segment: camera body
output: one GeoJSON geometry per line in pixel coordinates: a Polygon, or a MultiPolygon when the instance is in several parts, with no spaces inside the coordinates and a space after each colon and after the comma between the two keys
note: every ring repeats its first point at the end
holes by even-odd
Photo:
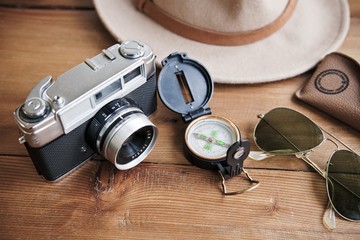
{"type": "Polygon", "coordinates": [[[21,135],[19,141],[24,144],[39,174],[49,181],[55,181],[60,179],[71,172],[96,153],[103,155],[106,159],[114,163],[118,169],[128,169],[140,163],[148,154],[154,146],[157,136],[157,128],[146,118],[157,109],[156,96],[156,74],[155,57],[150,47],[145,44],[135,41],[127,41],[120,44],[116,44],[104,50],[93,58],[87,60],[59,76],[55,82],[50,75],[40,81],[31,91],[23,104],[15,110],[14,116],[21,135]]]}

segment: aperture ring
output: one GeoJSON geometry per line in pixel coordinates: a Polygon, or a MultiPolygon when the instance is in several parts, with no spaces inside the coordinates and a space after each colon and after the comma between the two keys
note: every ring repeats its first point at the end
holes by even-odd
{"type": "Polygon", "coordinates": [[[96,149],[99,153],[99,149],[97,145],[97,140],[100,133],[105,126],[106,128],[110,125],[105,125],[112,122],[116,119],[114,116],[118,116],[118,114],[125,114],[132,109],[136,109],[137,111],[141,111],[137,104],[133,100],[125,98],[121,98],[110,102],[97,112],[89,124],[86,133],[86,138],[90,146],[94,149],[96,149]],[[126,112],[123,111],[126,110],[126,112]]]}

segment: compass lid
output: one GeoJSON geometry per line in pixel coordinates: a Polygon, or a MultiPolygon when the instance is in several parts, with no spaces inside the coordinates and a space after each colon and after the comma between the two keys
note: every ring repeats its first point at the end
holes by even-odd
{"type": "Polygon", "coordinates": [[[206,68],[198,62],[189,58],[185,52],[174,52],[166,58],[162,60],[163,67],[159,75],[158,82],[158,91],[161,101],[171,110],[182,115],[184,121],[187,122],[206,114],[211,114],[211,110],[207,105],[212,95],[214,87],[213,81],[206,68]]]}

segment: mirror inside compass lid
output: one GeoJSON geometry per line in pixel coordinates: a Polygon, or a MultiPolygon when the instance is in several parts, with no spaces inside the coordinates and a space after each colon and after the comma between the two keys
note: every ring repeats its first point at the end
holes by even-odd
{"type": "Polygon", "coordinates": [[[171,54],[166,58],[162,62],[163,67],[159,75],[158,82],[158,90],[160,98],[165,105],[174,112],[181,114],[184,121],[188,122],[202,115],[211,114],[211,110],[207,105],[212,95],[214,87],[213,81],[205,67],[198,62],[188,57],[186,53],[182,52],[176,52],[171,54]]]}

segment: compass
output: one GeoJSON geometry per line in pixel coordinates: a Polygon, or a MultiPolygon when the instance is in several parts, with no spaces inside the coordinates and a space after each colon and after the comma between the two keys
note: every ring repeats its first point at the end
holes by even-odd
{"type": "Polygon", "coordinates": [[[225,159],[228,150],[231,146],[235,142],[240,140],[240,133],[236,125],[227,118],[213,115],[207,115],[198,118],[190,123],[185,133],[185,142],[186,146],[191,153],[197,157],[202,159],[205,161],[215,161],[225,159]]]}
{"type": "Polygon", "coordinates": [[[203,65],[187,56],[185,52],[176,52],[171,54],[166,58],[161,61],[163,66],[158,78],[158,90],[159,96],[164,105],[174,112],[181,114],[183,121],[188,124],[184,137],[185,147],[185,154],[188,160],[194,165],[201,168],[211,170],[218,170],[222,178],[223,194],[236,194],[248,191],[258,186],[258,181],[253,180],[243,168],[243,162],[247,157],[250,151],[250,143],[246,140],[242,140],[240,132],[236,125],[230,120],[224,117],[211,115],[211,110],[207,105],[213,93],[214,85],[209,73],[203,65]],[[225,184],[225,180],[240,174],[243,171],[250,181],[256,185],[243,191],[227,193],[225,184]]]}
{"type": "Polygon", "coordinates": [[[221,171],[225,179],[232,177],[241,173],[243,166],[243,162],[249,154],[250,147],[249,142],[245,140],[241,140],[240,132],[235,124],[230,120],[224,117],[213,115],[206,115],[196,119],[189,124],[185,132],[185,154],[190,162],[199,167],[205,169],[221,171]]]}

